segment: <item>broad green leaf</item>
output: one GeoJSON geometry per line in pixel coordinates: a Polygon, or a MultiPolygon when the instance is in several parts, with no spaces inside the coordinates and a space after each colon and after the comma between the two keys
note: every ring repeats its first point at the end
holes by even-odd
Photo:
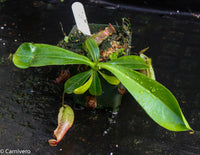
{"type": "Polygon", "coordinates": [[[102,89],[100,80],[96,71],[95,73],[94,71],[93,76],[93,80],[91,85],[89,89],[90,94],[93,95],[97,96],[102,94],[102,89]]]}
{"type": "Polygon", "coordinates": [[[108,63],[116,65],[121,65],[121,66],[133,69],[143,69],[148,68],[148,67],[145,62],[140,56],[132,55],[126,55],[128,56],[123,56],[119,58],[109,61],[108,62],[108,63]]]}
{"type": "Polygon", "coordinates": [[[162,85],[154,80],[140,73],[130,69],[121,66],[109,64],[110,63],[99,63],[100,67],[108,70],[116,76],[126,88],[142,107],[153,120],[163,127],[169,130],[176,131],[181,131],[192,130],[189,125],[184,116],[176,99],[172,93],[166,88],[162,85]]]}
{"type": "Polygon", "coordinates": [[[17,50],[14,54],[13,57],[13,61],[16,66],[20,68],[36,67],[40,66],[53,65],[57,65],[76,64],[83,64],[88,65],[92,67],[93,66],[93,62],[92,62],[86,57],[62,48],[55,46],[44,44],[43,44],[23,43],[17,50]]]}
{"type": "Polygon", "coordinates": [[[88,53],[89,51],[90,56],[91,56],[93,61],[95,62],[99,62],[99,58],[100,56],[99,52],[99,48],[97,44],[93,39],[87,38],[84,43],[83,45],[84,51],[85,49],[88,53]]]}
{"type": "Polygon", "coordinates": [[[83,72],[76,75],[67,80],[65,83],[64,89],[65,93],[72,94],[75,89],[83,85],[92,73],[92,70],[88,70],[90,71],[83,72]]]}
{"type": "Polygon", "coordinates": [[[92,74],[87,82],[81,86],[77,88],[72,92],[75,94],[82,94],[86,92],[89,88],[91,85],[93,78],[93,74],[92,74]]]}
{"type": "Polygon", "coordinates": [[[105,80],[109,83],[113,85],[117,85],[121,82],[114,76],[111,76],[103,73],[99,71],[99,72],[105,80]]]}

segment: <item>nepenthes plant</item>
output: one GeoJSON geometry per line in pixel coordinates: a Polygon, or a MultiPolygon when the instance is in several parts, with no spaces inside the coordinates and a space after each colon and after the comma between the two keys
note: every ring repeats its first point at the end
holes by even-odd
{"type": "MultiPolygon", "coordinates": [[[[62,71],[61,76],[54,82],[56,83],[62,81],[62,76],[69,80],[65,81],[63,97],[64,99],[64,94],[73,94],[75,103],[82,104],[90,109],[101,108],[111,108],[114,112],[118,111],[122,96],[126,90],[131,94],[144,110],[156,123],[165,128],[172,131],[193,131],[186,120],[182,112],[177,100],[169,90],[155,79],[155,75],[151,63],[151,59],[144,54],[147,48],[141,51],[136,55],[129,54],[131,38],[131,30],[130,23],[123,19],[123,23],[122,26],[103,25],[90,24],[90,28],[93,29],[93,36],[88,36],[84,35],[74,27],[71,33],[62,41],[56,46],[46,44],[24,43],[21,45],[13,55],[13,61],[16,66],[23,69],[31,67],[36,67],[52,65],[57,65],[68,66],[66,72],[62,71]]],[[[64,105],[64,100],[58,116],[58,126],[54,133],[55,139],[48,140],[50,145],[55,146],[63,137],[67,131],[72,126],[74,119],[74,114],[72,109],[68,105],[64,105]]]]}

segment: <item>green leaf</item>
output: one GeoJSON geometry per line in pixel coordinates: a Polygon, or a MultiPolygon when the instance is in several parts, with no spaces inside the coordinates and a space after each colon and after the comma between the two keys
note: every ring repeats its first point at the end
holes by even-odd
{"type": "Polygon", "coordinates": [[[102,89],[100,80],[96,71],[95,73],[94,71],[93,76],[93,80],[91,85],[89,89],[90,94],[93,95],[97,96],[102,94],[102,89]]]}
{"type": "Polygon", "coordinates": [[[88,53],[89,51],[90,56],[91,56],[93,61],[95,62],[99,62],[99,58],[100,56],[99,52],[99,48],[97,44],[93,39],[87,38],[84,43],[83,45],[84,51],[85,49],[88,53]]]}
{"type": "Polygon", "coordinates": [[[40,66],[53,65],[57,65],[76,64],[83,64],[88,65],[92,67],[93,66],[93,62],[92,62],[86,57],[75,53],[56,46],[49,45],[45,44],[39,44],[27,43],[23,43],[17,50],[13,56],[13,61],[16,66],[20,68],[36,67],[40,66]]]}
{"type": "Polygon", "coordinates": [[[105,80],[109,83],[113,85],[117,85],[121,82],[114,76],[111,76],[103,73],[99,71],[99,72],[105,80]]]}
{"type": "Polygon", "coordinates": [[[154,80],[140,73],[124,67],[107,63],[99,63],[100,67],[108,70],[116,76],[126,88],[142,107],[153,120],[163,127],[169,130],[176,131],[181,131],[192,130],[185,118],[176,99],[172,93],[166,88],[162,85],[154,80]]]}
{"type": "Polygon", "coordinates": [[[116,65],[121,65],[121,66],[133,69],[143,69],[148,68],[148,67],[143,59],[139,56],[131,55],[126,55],[128,56],[123,56],[113,60],[109,61],[108,62],[108,63],[116,65]]]}
{"type": "Polygon", "coordinates": [[[89,88],[91,85],[93,78],[93,74],[92,74],[87,82],[81,86],[77,88],[72,92],[75,94],[82,94],[86,92],[89,88]]]}
{"type": "Polygon", "coordinates": [[[92,73],[94,71],[90,70],[89,71],[83,72],[76,75],[67,80],[65,83],[64,89],[65,93],[72,94],[75,89],[83,85],[92,73]]]}

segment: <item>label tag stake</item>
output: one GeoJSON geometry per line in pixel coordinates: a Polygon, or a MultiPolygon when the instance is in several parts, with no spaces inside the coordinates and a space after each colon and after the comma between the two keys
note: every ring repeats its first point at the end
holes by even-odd
{"type": "Polygon", "coordinates": [[[84,6],[83,7],[82,3],[78,2],[76,2],[72,4],[72,9],[75,20],[77,27],[83,34],[87,35],[91,35],[91,34],[88,24],[87,18],[85,13],[84,6]]]}

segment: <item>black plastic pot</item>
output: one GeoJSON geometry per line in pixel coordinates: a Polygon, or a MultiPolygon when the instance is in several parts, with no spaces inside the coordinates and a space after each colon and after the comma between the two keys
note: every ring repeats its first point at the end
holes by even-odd
{"type": "MultiPolygon", "coordinates": [[[[118,89],[124,89],[122,85],[120,84],[116,86],[114,86],[105,81],[104,79],[100,77],[102,89],[102,95],[94,97],[97,98],[95,99],[97,106],[96,108],[101,109],[105,109],[103,108],[109,109],[114,112],[118,112],[119,108],[119,106],[121,103],[122,98],[122,94],[119,93],[118,89]]],[[[62,47],[80,54],[86,54],[81,47],[83,43],[85,40],[82,33],[77,29],[76,25],[75,25],[70,32],[68,36],[69,38],[68,37],[69,42],[67,44],[65,41],[61,41],[58,45],[62,47]],[[74,46],[70,45],[74,43],[74,46]]],[[[93,97],[93,96],[88,93],[90,92],[87,92],[81,95],[73,95],[74,101],[75,103],[80,104],[84,106],[86,106],[89,101],[89,98],[93,97]]],[[[106,26],[107,28],[109,24],[89,24],[90,29],[92,34],[99,32],[99,30],[104,30],[106,26]]],[[[111,46],[110,43],[110,38],[109,38],[104,41],[102,45],[100,45],[100,51],[102,47],[104,51],[105,50],[111,46]]],[[[125,51],[128,55],[130,51],[132,34],[131,32],[128,36],[126,33],[126,37],[128,40],[128,45],[126,50],[125,51]]],[[[70,70],[72,73],[72,75],[74,75],[81,72],[77,70],[78,66],[74,67],[73,65],[70,70]]],[[[123,27],[114,25],[115,29],[117,32],[123,29],[123,27]]]]}

